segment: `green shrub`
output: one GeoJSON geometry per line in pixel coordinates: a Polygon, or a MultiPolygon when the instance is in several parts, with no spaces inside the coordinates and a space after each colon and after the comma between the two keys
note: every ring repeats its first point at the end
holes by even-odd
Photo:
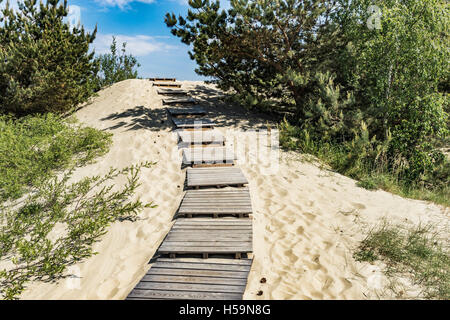
{"type": "Polygon", "coordinates": [[[449,72],[448,29],[450,15],[448,2],[440,0],[377,1],[376,5],[381,8],[380,29],[372,29],[366,24],[372,18],[368,7],[374,4],[372,0],[307,1],[293,0],[269,1],[231,1],[229,10],[220,10],[220,1],[192,0],[186,17],[167,13],[165,21],[172,33],[184,43],[193,46],[189,56],[198,63],[197,74],[216,78],[219,87],[225,90],[231,89],[234,99],[246,107],[282,113],[292,125],[299,127],[298,131],[283,141],[284,145],[327,157],[339,171],[356,178],[370,171],[391,173],[406,185],[417,185],[445,161],[437,145],[448,137],[448,97],[445,93],[449,72]]]}
{"type": "Polygon", "coordinates": [[[83,260],[95,254],[91,246],[106,233],[108,227],[111,223],[125,219],[134,219],[142,209],[149,207],[155,207],[151,203],[145,204],[138,200],[131,200],[139,184],[139,174],[142,167],[149,167],[153,164],[148,162],[118,170],[113,168],[104,176],[87,177],[75,183],[68,183],[74,169],[67,170],[60,178],[52,178],[34,188],[25,201],[13,202],[11,206],[0,211],[0,262],[8,261],[8,267],[0,271],[0,298],[7,299],[14,299],[19,297],[27,282],[35,280],[40,281],[54,281],[62,278],[67,267],[83,260]],[[114,188],[114,180],[122,175],[128,178],[127,183],[122,188],[114,188]],[[49,237],[52,231],[56,231],[56,236],[49,237]]]}
{"type": "Polygon", "coordinates": [[[338,172],[358,180],[358,186],[371,190],[380,189],[407,197],[435,202],[450,207],[450,161],[444,158],[440,164],[436,164],[432,170],[422,175],[413,182],[404,177],[405,169],[411,164],[402,157],[398,157],[391,163],[388,157],[390,139],[382,143],[378,142],[374,138],[369,139],[367,128],[362,123],[360,131],[350,142],[336,143],[312,139],[308,131],[292,125],[285,120],[278,127],[280,131],[280,146],[289,150],[294,150],[315,155],[338,172]]]}
{"type": "Polygon", "coordinates": [[[89,53],[89,46],[95,39],[96,30],[91,33],[85,32],[84,28],[70,27],[64,20],[68,14],[67,1],[61,4],[59,0],[50,0],[42,2],[38,6],[36,0],[21,2],[18,11],[11,10],[7,7],[0,12],[0,113],[11,113],[22,116],[28,114],[51,112],[58,113],[67,113],[81,103],[86,101],[93,93],[93,81],[98,69],[97,63],[94,59],[94,53],[89,53]]]}
{"type": "Polygon", "coordinates": [[[100,69],[95,82],[96,89],[99,90],[102,88],[127,79],[136,79],[138,76],[138,71],[134,69],[140,67],[140,65],[135,57],[131,55],[126,55],[126,43],[122,43],[121,55],[118,54],[116,38],[114,36],[110,47],[111,53],[100,55],[97,59],[100,69]]]}
{"type": "Polygon", "coordinates": [[[444,242],[438,239],[436,231],[434,232],[432,226],[421,226],[410,228],[406,230],[399,226],[394,226],[390,225],[385,221],[381,226],[370,231],[366,237],[361,243],[354,255],[356,260],[372,262],[377,260],[381,260],[385,262],[387,266],[385,271],[388,276],[401,275],[411,275],[415,284],[424,287],[424,297],[431,299],[439,299],[448,300],[450,297],[450,255],[448,249],[448,241],[444,242]]]}
{"type": "Polygon", "coordinates": [[[71,165],[82,165],[107,152],[111,143],[111,134],[94,129],[81,126],[72,119],[63,120],[52,114],[41,116],[28,116],[20,119],[16,119],[6,116],[0,116],[0,201],[19,198],[31,187],[37,185],[52,175],[53,170],[66,168],[71,165]]]}

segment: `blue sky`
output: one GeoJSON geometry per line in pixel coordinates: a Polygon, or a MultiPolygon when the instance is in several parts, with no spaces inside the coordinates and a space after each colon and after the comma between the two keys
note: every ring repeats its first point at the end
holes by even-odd
{"type": "MultiPolygon", "coordinates": [[[[73,23],[79,21],[89,30],[93,30],[96,24],[98,25],[97,39],[94,44],[96,53],[107,53],[112,40],[112,35],[116,36],[118,43],[127,42],[127,52],[131,53],[136,56],[141,65],[139,72],[140,77],[155,77],[159,76],[170,77],[175,77],[180,80],[201,80],[205,79],[195,73],[196,64],[188,56],[189,47],[181,43],[178,38],[172,35],[164,22],[164,17],[167,12],[173,12],[177,14],[186,14],[188,7],[188,0],[67,0],[70,7],[69,21],[73,23]]],[[[222,6],[229,6],[229,0],[221,0],[222,6]]],[[[16,6],[17,0],[11,0],[12,5],[16,6]]]]}

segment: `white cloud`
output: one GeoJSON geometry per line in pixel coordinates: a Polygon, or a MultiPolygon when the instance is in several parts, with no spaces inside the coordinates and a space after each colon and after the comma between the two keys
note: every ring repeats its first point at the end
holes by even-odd
{"type": "Polygon", "coordinates": [[[122,9],[128,8],[127,7],[128,5],[133,2],[150,3],[152,3],[156,1],[154,0],[94,0],[98,3],[105,6],[117,6],[122,9]]]}
{"type": "Polygon", "coordinates": [[[74,5],[70,5],[69,8],[67,19],[68,22],[71,27],[77,27],[81,25],[81,7],[74,5]]]}
{"type": "MultiPolygon", "coordinates": [[[[124,35],[115,35],[118,47],[121,48],[123,42],[127,42],[126,48],[126,52],[135,56],[140,57],[146,56],[151,53],[155,52],[168,51],[177,48],[176,46],[169,45],[163,42],[156,41],[156,37],[154,37],[143,35],[130,36],[124,35]]],[[[96,39],[94,43],[94,47],[97,54],[109,53],[113,35],[111,34],[97,34],[96,39]]]]}
{"type": "MultiPolygon", "coordinates": [[[[120,9],[124,9],[128,8],[129,4],[133,2],[138,2],[150,4],[159,1],[167,1],[167,0],[94,0],[98,3],[104,6],[116,6],[120,8],[120,9]]],[[[230,0],[220,0],[222,10],[223,9],[229,9],[230,7],[230,0]]],[[[188,0],[169,0],[170,1],[180,3],[178,4],[183,5],[187,6],[188,4],[188,0]]]]}
{"type": "MultiPolygon", "coordinates": [[[[10,7],[11,8],[15,10],[18,10],[19,9],[18,6],[18,0],[11,0],[9,1],[10,7]]],[[[0,9],[4,9],[6,6],[6,4],[7,0],[3,0],[3,1],[0,5],[0,9]]]]}
{"type": "MultiPolygon", "coordinates": [[[[220,0],[220,8],[223,9],[229,9],[231,7],[230,2],[230,0],[220,0]]],[[[187,7],[189,0],[171,0],[169,1],[173,1],[177,2],[182,5],[186,5],[187,7]]]]}

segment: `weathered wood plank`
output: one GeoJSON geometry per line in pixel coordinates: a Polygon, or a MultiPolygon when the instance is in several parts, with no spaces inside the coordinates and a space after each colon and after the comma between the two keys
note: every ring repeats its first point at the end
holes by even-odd
{"type": "Polygon", "coordinates": [[[162,101],[164,105],[177,104],[196,104],[197,102],[197,100],[191,97],[174,97],[170,98],[166,98],[162,99],[162,101]]]}
{"type": "Polygon", "coordinates": [[[188,91],[179,89],[171,88],[161,88],[157,90],[157,93],[160,95],[188,95],[188,91]]]}
{"type": "Polygon", "coordinates": [[[214,219],[218,222],[215,224],[210,221],[191,219],[178,219],[165,239],[158,250],[162,254],[200,254],[204,256],[210,254],[235,254],[248,253],[252,252],[252,221],[246,218],[244,223],[236,224],[230,224],[228,219],[214,219]],[[194,237],[186,237],[190,234],[194,237]],[[217,236],[221,240],[216,240],[217,236]]]}
{"type": "Polygon", "coordinates": [[[150,290],[134,289],[129,296],[131,298],[143,298],[176,300],[180,299],[185,300],[235,300],[242,299],[242,294],[238,293],[225,293],[203,292],[180,291],[160,290],[150,290]]]}
{"type": "Polygon", "coordinates": [[[155,77],[153,78],[149,78],[149,81],[158,82],[175,82],[176,80],[176,78],[162,78],[155,77]]]}
{"type": "Polygon", "coordinates": [[[169,83],[163,82],[153,82],[153,86],[160,87],[166,87],[177,88],[181,88],[182,86],[182,84],[177,83],[173,83],[167,82],[169,83]]]}
{"type": "Polygon", "coordinates": [[[183,258],[173,259],[161,257],[153,264],[152,268],[189,268],[217,270],[230,271],[249,270],[253,262],[253,259],[243,259],[239,260],[231,259],[210,259],[206,262],[204,259],[190,258],[183,258]]]}
{"type": "Polygon", "coordinates": [[[248,181],[243,174],[240,168],[234,168],[216,168],[212,169],[208,168],[187,168],[187,187],[222,186],[228,186],[248,184],[248,181]]]}
{"type": "Polygon", "coordinates": [[[208,224],[210,225],[177,225],[172,228],[177,230],[180,232],[188,232],[191,230],[200,229],[204,228],[202,229],[206,232],[208,231],[219,230],[226,230],[231,232],[235,231],[238,232],[238,230],[251,230],[253,226],[241,225],[217,225],[217,226],[208,224]]]}
{"type": "Polygon", "coordinates": [[[173,116],[193,115],[197,115],[201,116],[206,114],[206,113],[205,109],[199,106],[193,106],[191,107],[187,107],[171,108],[167,108],[168,112],[173,116]]]}
{"type": "Polygon", "coordinates": [[[223,135],[219,131],[215,130],[210,130],[206,131],[202,130],[187,131],[183,130],[179,130],[178,135],[181,143],[185,146],[193,145],[212,144],[224,145],[225,139],[223,135]]]}
{"type": "Polygon", "coordinates": [[[177,291],[184,291],[203,292],[226,293],[240,293],[244,292],[246,284],[236,285],[210,284],[183,283],[174,283],[152,282],[142,281],[134,288],[137,289],[166,290],[177,291]]]}
{"type": "MultiPolygon", "coordinates": [[[[249,190],[246,188],[237,193],[233,190],[224,190],[220,193],[214,192],[198,192],[198,190],[188,190],[182,201],[180,208],[178,212],[181,215],[198,215],[202,214],[215,215],[223,215],[248,214],[252,213],[252,208],[249,190]]],[[[218,223],[213,220],[209,222],[202,222],[201,225],[218,225],[218,223]]],[[[228,222],[220,222],[221,225],[236,225],[236,222],[226,221],[228,222]]]]}
{"type": "Polygon", "coordinates": [[[228,163],[233,164],[236,157],[233,150],[223,147],[210,147],[208,148],[187,148],[183,149],[183,163],[186,164],[211,163],[228,163]]]}
{"type": "Polygon", "coordinates": [[[212,259],[208,260],[189,258],[167,259],[169,258],[158,258],[146,274],[128,296],[127,299],[134,300],[165,299],[192,299],[196,300],[205,299],[242,299],[247,283],[248,274],[252,263],[252,259],[233,260],[231,259],[212,259]]]}
{"type": "Polygon", "coordinates": [[[151,275],[146,275],[142,278],[141,282],[155,282],[178,283],[186,283],[205,284],[226,285],[230,285],[243,286],[243,280],[238,278],[235,279],[231,278],[209,277],[188,276],[184,275],[165,275],[149,274],[151,275]]]}
{"type": "Polygon", "coordinates": [[[215,123],[211,120],[209,119],[183,118],[172,118],[173,123],[174,123],[177,128],[194,128],[196,129],[201,128],[210,128],[214,127],[215,123]]]}
{"type": "MultiPolygon", "coordinates": [[[[217,219],[204,219],[199,221],[200,220],[194,219],[198,221],[184,221],[178,223],[177,225],[179,226],[183,226],[183,225],[187,226],[194,225],[229,225],[233,226],[240,225],[250,225],[251,227],[251,220],[249,219],[220,219],[216,224],[215,220],[217,219]]],[[[191,220],[189,219],[182,219],[185,220],[191,220]]]]}

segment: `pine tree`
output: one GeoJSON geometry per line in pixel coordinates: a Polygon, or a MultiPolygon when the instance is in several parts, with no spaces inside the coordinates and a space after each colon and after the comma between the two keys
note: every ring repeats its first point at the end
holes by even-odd
{"type": "Polygon", "coordinates": [[[41,1],[37,6],[37,0],[25,0],[19,3],[19,11],[15,12],[7,6],[1,11],[0,20],[3,24],[0,28],[0,112],[21,115],[33,113],[56,112],[60,113],[69,111],[79,104],[86,101],[93,92],[93,80],[98,71],[98,66],[94,58],[94,52],[89,53],[89,46],[95,39],[96,29],[91,33],[86,32],[83,27],[70,27],[65,20],[68,14],[67,0],[60,4],[58,0],[48,0],[45,4],[41,1]]]}
{"type": "Polygon", "coordinates": [[[288,111],[290,122],[311,134],[313,140],[328,143],[341,144],[363,135],[369,138],[357,140],[359,145],[366,141],[371,149],[377,150],[376,143],[384,149],[385,143],[389,143],[389,164],[392,170],[398,163],[404,163],[402,176],[409,180],[419,180],[421,176],[443,161],[443,156],[431,142],[437,138],[442,139],[449,133],[444,106],[448,105],[448,95],[442,94],[448,74],[449,52],[448,48],[449,2],[444,0],[381,0],[376,2],[382,13],[375,29],[368,27],[368,22],[375,17],[369,9],[374,3],[369,0],[230,0],[230,10],[220,10],[219,1],[203,0],[189,0],[190,9],[185,17],[167,13],[165,21],[172,33],[192,48],[189,56],[198,63],[197,74],[216,78],[221,89],[234,89],[240,102],[246,106],[256,106],[271,110],[288,111]]]}
{"type": "Polygon", "coordinates": [[[122,43],[121,54],[118,53],[117,42],[114,36],[110,48],[110,53],[99,55],[98,60],[100,68],[96,84],[96,89],[98,90],[102,88],[127,79],[136,79],[138,76],[138,72],[135,68],[141,67],[135,56],[126,53],[126,42],[122,43]]]}
{"type": "Polygon", "coordinates": [[[334,54],[346,46],[339,35],[339,30],[331,17],[343,1],[309,0],[304,1],[296,0],[275,1],[271,0],[231,0],[231,9],[227,11],[221,10],[219,1],[201,0],[189,0],[190,8],[186,17],[177,17],[173,14],[166,14],[166,24],[172,29],[172,33],[181,38],[183,43],[194,45],[190,55],[197,63],[199,67],[196,71],[200,74],[217,78],[222,89],[232,88],[242,95],[246,103],[257,104],[270,100],[273,107],[281,104],[293,106],[298,118],[305,119],[306,115],[304,105],[308,94],[314,90],[314,81],[316,73],[326,69],[333,73],[334,54]]]}

